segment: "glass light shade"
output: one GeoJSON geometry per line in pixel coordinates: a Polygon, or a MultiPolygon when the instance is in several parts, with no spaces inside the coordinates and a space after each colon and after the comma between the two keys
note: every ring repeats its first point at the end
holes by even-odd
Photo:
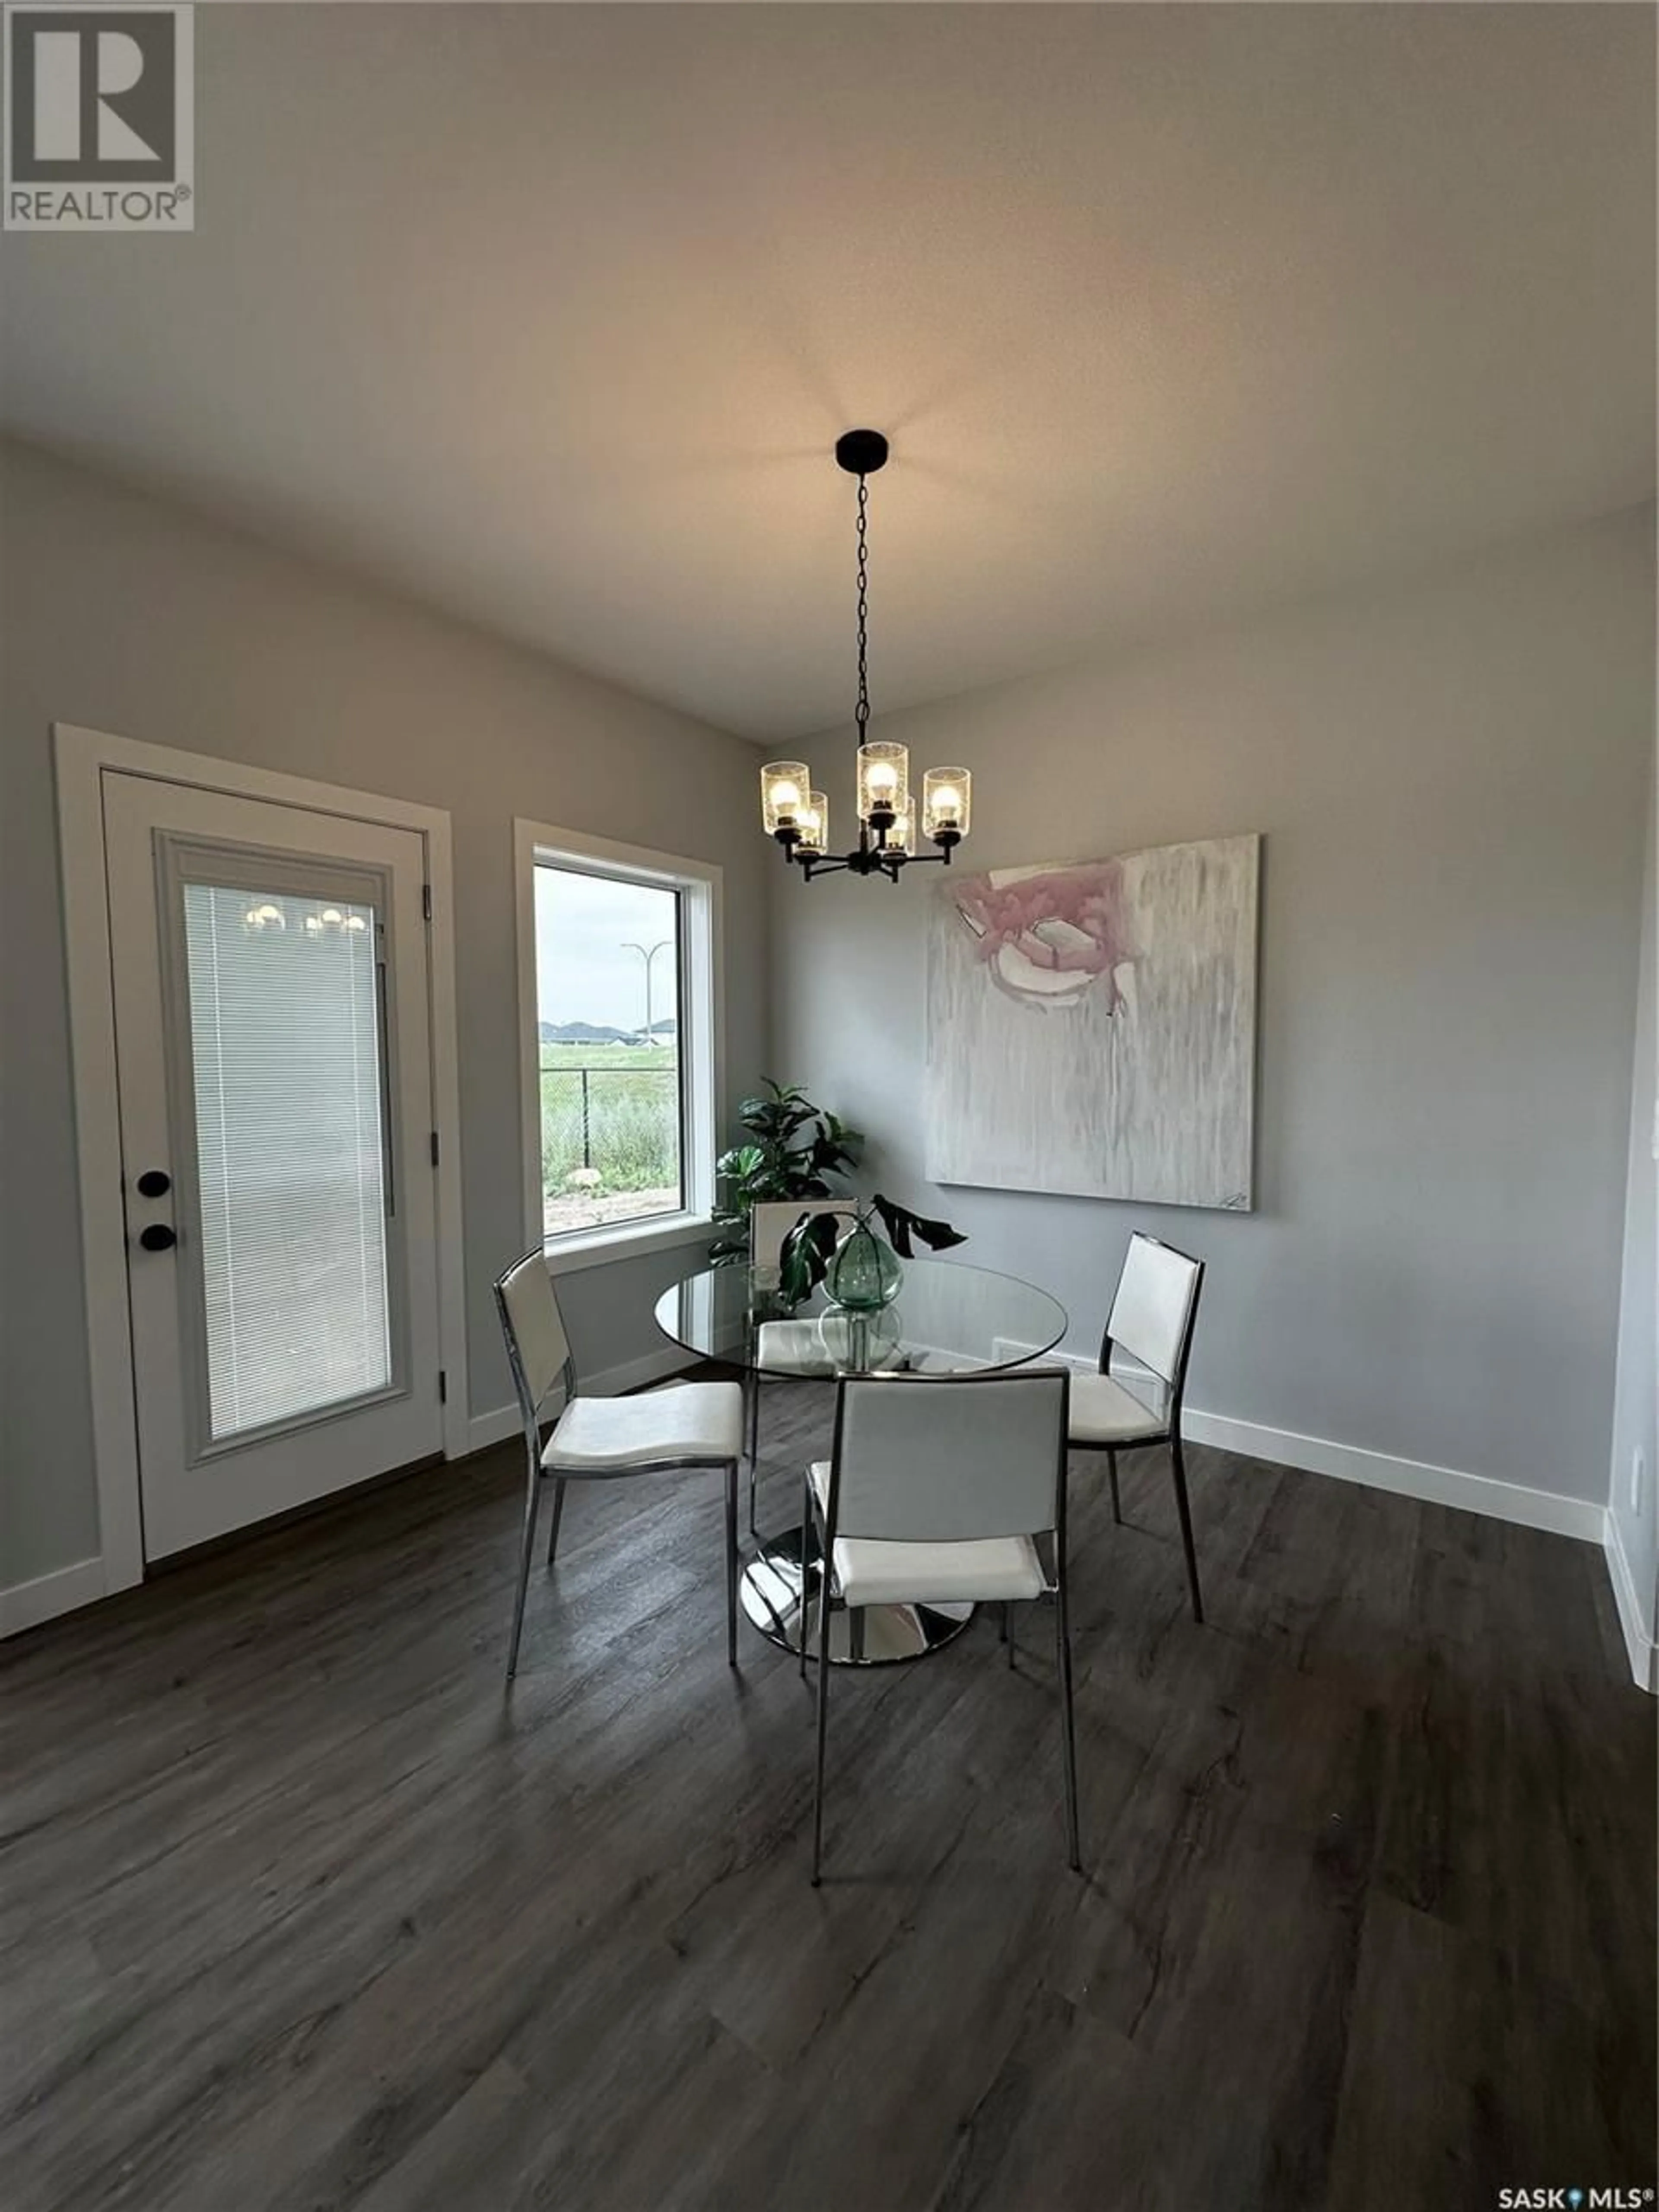
{"type": "Polygon", "coordinates": [[[796,761],[778,761],[767,763],[760,769],[763,823],[768,834],[788,833],[792,835],[798,831],[800,815],[809,802],[810,770],[806,763],[796,761]]]}
{"type": "Polygon", "coordinates": [[[878,818],[888,827],[903,819],[908,796],[908,749],[900,744],[874,743],[858,749],[858,808],[862,821],[878,827],[878,818]]]}
{"type": "Polygon", "coordinates": [[[916,799],[912,796],[906,799],[902,817],[886,832],[885,850],[911,855],[916,851],[916,799]]]}
{"type": "Polygon", "coordinates": [[[938,840],[942,835],[965,838],[969,830],[971,799],[971,775],[966,769],[955,767],[928,769],[923,779],[923,830],[929,838],[938,840]]]}
{"type": "Polygon", "coordinates": [[[819,791],[808,790],[806,802],[799,817],[799,836],[797,850],[803,854],[821,854],[827,849],[829,833],[829,806],[826,794],[819,791]]]}

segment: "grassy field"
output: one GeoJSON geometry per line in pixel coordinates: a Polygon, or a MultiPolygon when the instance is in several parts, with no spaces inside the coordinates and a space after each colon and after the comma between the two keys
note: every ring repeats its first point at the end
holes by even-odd
{"type": "Polygon", "coordinates": [[[550,1198],[571,1188],[570,1176],[583,1174],[581,1187],[599,1193],[653,1190],[678,1183],[678,1054],[672,1045],[543,1044],[541,1049],[543,1188],[550,1198]],[[587,1185],[585,1172],[598,1172],[599,1184],[587,1185]],[[587,1096],[584,1142],[584,1088],[587,1096]]]}

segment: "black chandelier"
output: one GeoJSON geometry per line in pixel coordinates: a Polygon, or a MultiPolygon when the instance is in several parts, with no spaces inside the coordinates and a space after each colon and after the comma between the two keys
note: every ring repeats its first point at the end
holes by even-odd
{"type": "Polygon", "coordinates": [[[896,880],[903,866],[921,861],[949,862],[969,829],[972,781],[967,769],[953,767],[929,769],[922,778],[921,832],[939,850],[924,854],[917,850],[917,806],[909,789],[908,750],[903,744],[868,741],[870,711],[867,677],[867,478],[886,465],[889,442],[879,431],[856,428],[842,434],[834,449],[838,465],[857,477],[857,602],[858,695],[856,706],[858,844],[852,851],[835,856],[829,852],[829,806],[825,793],[813,787],[809,764],[798,761],[771,761],[761,771],[763,817],[765,829],[808,881],[816,874],[844,872],[896,880]]]}

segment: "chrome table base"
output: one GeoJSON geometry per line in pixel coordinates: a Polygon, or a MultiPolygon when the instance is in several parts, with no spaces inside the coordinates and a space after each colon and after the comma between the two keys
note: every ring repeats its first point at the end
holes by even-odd
{"type": "MultiPolygon", "coordinates": [[[[760,1551],[744,1569],[739,1586],[739,1601],[752,1626],[780,1648],[798,1654],[803,1625],[807,1634],[809,1656],[816,1657],[818,1635],[817,1589],[823,1570],[816,1542],[804,1571],[802,1560],[805,1531],[799,1526],[764,1540],[760,1551]]],[[[830,1663],[837,1665],[878,1665],[900,1662],[927,1656],[959,1636],[972,1617],[972,1605],[881,1606],[835,1611],[830,1620],[830,1663]]]]}

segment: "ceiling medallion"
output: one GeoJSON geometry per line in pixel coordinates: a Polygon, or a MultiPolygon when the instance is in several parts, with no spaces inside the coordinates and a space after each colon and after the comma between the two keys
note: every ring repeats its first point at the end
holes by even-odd
{"type": "Polygon", "coordinates": [[[838,465],[857,477],[857,608],[858,692],[856,707],[858,843],[850,852],[833,855],[829,849],[829,806],[825,793],[813,787],[811,768],[800,761],[771,761],[761,769],[763,820],[789,864],[799,866],[804,878],[841,872],[896,879],[904,866],[924,861],[950,863],[954,848],[969,832],[972,778],[965,769],[947,766],[927,769],[922,782],[921,833],[939,849],[927,854],[917,850],[917,802],[909,791],[908,748],[895,743],[870,742],[867,670],[867,478],[886,465],[889,445],[882,433],[866,428],[847,431],[834,449],[838,465]]]}

